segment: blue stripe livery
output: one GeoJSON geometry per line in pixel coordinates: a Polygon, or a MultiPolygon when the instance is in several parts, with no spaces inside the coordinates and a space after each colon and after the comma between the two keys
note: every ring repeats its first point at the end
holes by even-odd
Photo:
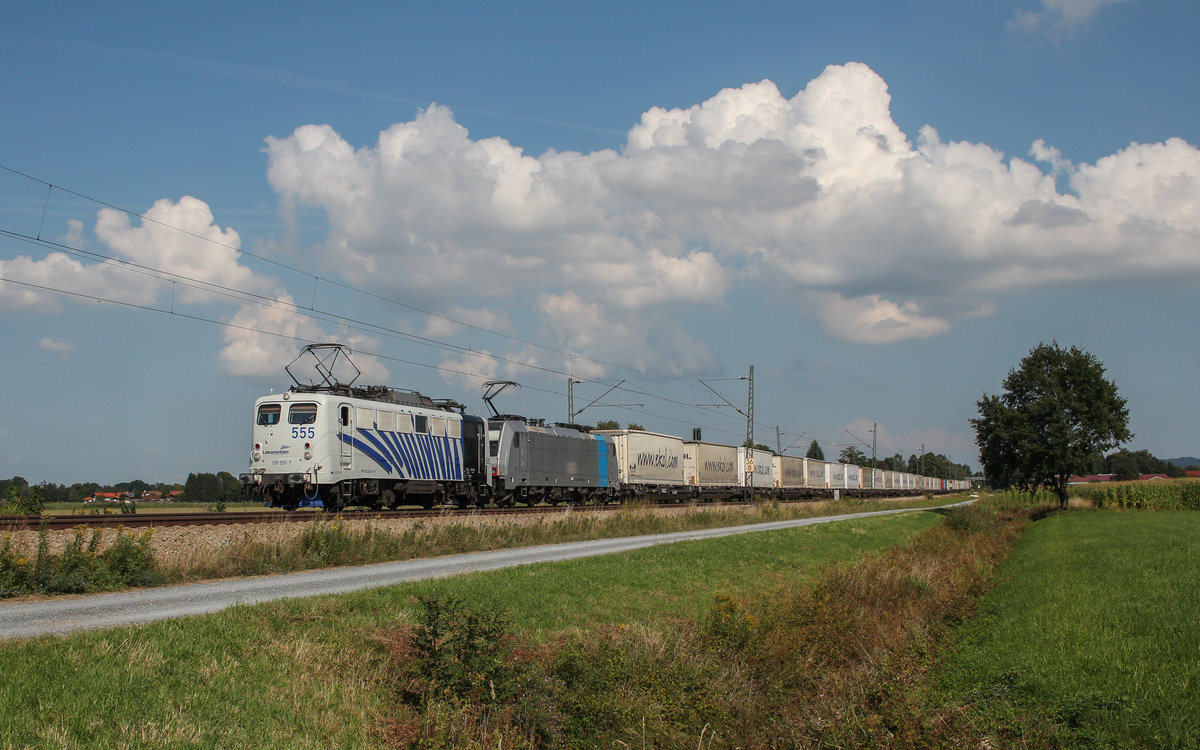
{"type": "Polygon", "coordinates": [[[608,458],[608,445],[603,436],[595,436],[597,442],[598,454],[598,487],[609,487],[608,458]]]}
{"type": "Polygon", "coordinates": [[[357,428],[357,436],[340,432],[341,440],[350,445],[369,458],[389,474],[396,474],[403,479],[426,479],[459,481],[463,480],[463,451],[461,438],[381,431],[376,429],[357,428]]]}

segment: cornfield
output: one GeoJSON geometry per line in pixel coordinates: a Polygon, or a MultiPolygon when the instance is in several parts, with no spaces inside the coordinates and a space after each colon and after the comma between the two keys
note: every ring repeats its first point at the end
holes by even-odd
{"type": "Polygon", "coordinates": [[[1138,481],[1077,485],[1070,488],[1071,496],[1091,501],[1097,507],[1134,508],[1164,510],[1200,509],[1200,480],[1182,479],[1138,481]]]}

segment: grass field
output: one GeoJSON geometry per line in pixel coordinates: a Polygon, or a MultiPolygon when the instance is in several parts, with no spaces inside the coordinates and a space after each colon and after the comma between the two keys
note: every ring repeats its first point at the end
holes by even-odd
{"type": "Polygon", "coordinates": [[[904,541],[938,522],[936,513],[914,513],[650,548],[639,552],[550,565],[531,566],[460,578],[343,595],[236,608],[216,615],[132,628],[0,643],[0,747],[27,747],[383,747],[388,743],[384,730],[395,709],[400,680],[389,652],[391,632],[412,622],[417,597],[433,590],[450,591],[475,607],[508,609],[515,629],[537,642],[565,630],[637,623],[639,627],[704,616],[720,593],[740,597],[808,579],[824,565],[855,560],[904,541]]]}
{"type": "Polygon", "coordinates": [[[964,703],[1003,746],[1015,744],[1078,747],[1200,747],[1200,514],[1184,511],[1073,511],[1038,521],[1021,539],[1000,572],[1001,582],[984,600],[983,608],[948,656],[939,681],[946,700],[964,703]]]}

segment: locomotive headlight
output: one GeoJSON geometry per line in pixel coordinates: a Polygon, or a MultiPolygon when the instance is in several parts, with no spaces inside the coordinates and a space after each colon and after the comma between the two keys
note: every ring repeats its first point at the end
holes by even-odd
{"type": "Polygon", "coordinates": [[[304,458],[307,460],[311,460],[312,456],[312,455],[311,451],[306,450],[304,453],[304,458]]]}
{"type": "Polygon", "coordinates": [[[252,458],[255,462],[261,459],[261,454],[259,451],[256,451],[252,452],[252,458]]]}

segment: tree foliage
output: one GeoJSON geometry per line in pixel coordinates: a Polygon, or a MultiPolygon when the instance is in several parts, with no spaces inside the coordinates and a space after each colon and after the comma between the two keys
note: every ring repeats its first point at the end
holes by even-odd
{"type": "Polygon", "coordinates": [[[814,439],[811,443],[806,453],[806,458],[821,460],[825,460],[824,454],[817,440],[814,439]]]}
{"type": "Polygon", "coordinates": [[[851,445],[843,447],[839,455],[839,462],[846,464],[864,466],[868,464],[869,460],[861,450],[857,446],[851,445]]]}
{"type": "Polygon", "coordinates": [[[1086,473],[1093,465],[1094,457],[1130,439],[1126,400],[1119,396],[1116,384],[1104,377],[1105,369],[1096,357],[1074,346],[1066,350],[1055,342],[1038,344],[1003,381],[1004,392],[997,395],[985,394],[977,404],[979,417],[971,419],[985,474],[993,484],[1006,487],[1017,485],[1044,486],[1056,490],[1061,504],[1065,505],[1067,482],[1072,474],[1086,473]]]}

